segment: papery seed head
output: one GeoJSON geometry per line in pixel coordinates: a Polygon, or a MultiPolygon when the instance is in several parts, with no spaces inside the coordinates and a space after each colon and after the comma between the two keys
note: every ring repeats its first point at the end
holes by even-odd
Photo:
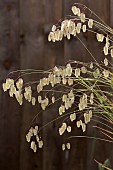
{"type": "Polygon", "coordinates": [[[56,29],[56,26],[54,24],[52,27],[52,28],[53,33],[56,29]]]}
{"type": "Polygon", "coordinates": [[[92,110],[90,110],[89,113],[89,117],[92,118],[92,110]]]}
{"type": "Polygon", "coordinates": [[[76,36],[77,32],[76,28],[73,32],[74,38],[76,36]]]}
{"type": "Polygon", "coordinates": [[[40,140],[38,135],[36,135],[36,141],[39,142],[39,140],[40,140]]]}
{"type": "Polygon", "coordinates": [[[65,93],[62,98],[62,100],[64,103],[67,99],[67,95],[65,93]]]}
{"type": "Polygon", "coordinates": [[[68,126],[67,128],[67,132],[70,133],[71,131],[71,126],[68,126]]]}
{"type": "Polygon", "coordinates": [[[83,66],[82,68],[81,66],[81,72],[85,74],[86,72],[87,74],[87,68],[83,66]]]}
{"type": "Polygon", "coordinates": [[[83,13],[82,12],[80,16],[81,18],[81,22],[83,22],[84,24],[85,20],[85,14],[83,13]]]}
{"type": "Polygon", "coordinates": [[[64,78],[63,77],[62,82],[65,86],[67,82],[67,80],[68,79],[64,78]]]}
{"type": "Polygon", "coordinates": [[[77,14],[80,18],[81,13],[80,8],[77,8],[77,14]]]}
{"type": "Polygon", "coordinates": [[[62,144],[62,149],[64,152],[65,148],[65,144],[62,144]]]}
{"type": "Polygon", "coordinates": [[[106,57],[104,60],[104,65],[107,66],[108,66],[108,59],[106,57]]]}
{"type": "Polygon", "coordinates": [[[31,138],[30,131],[26,136],[27,143],[28,142],[30,142],[31,138]]]}
{"type": "Polygon", "coordinates": [[[42,99],[42,97],[40,96],[38,96],[38,102],[41,103],[42,99]]]}
{"type": "Polygon", "coordinates": [[[77,7],[76,6],[72,6],[72,11],[74,15],[77,15],[78,11],[77,7]]]}
{"type": "Polygon", "coordinates": [[[74,113],[70,115],[70,119],[72,123],[76,118],[76,114],[74,113]]]}
{"type": "Polygon", "coordinates": [[[73,85],[73,79],[71,78],[68,79],[68,84],[69,86],[73,85]]]}
{"type": "Polygon", "coordinates": [[[67,35],[67,39],[70,40],[70,37],[71,39],[69,32],[67,35]]]}
{"type": "Polygon", "coordinates": [[[86,123],[85,125],[83,122],[82,127],[83,132],[87,131],[86,130],[86,123]]]}
{"type": "Polygon", "coordinates": [[[80,128],[80,124],[81,125],[79,120],[78,122],[77,120],[77,127],[80,128]]]}
{"type": "Polygon", "coordinates": [[[31,101],[33,106],[35,106],[36,102],[36,98],[34,97],[32,97],[31,101]]]}
{"type": "Polygon", "coordinates": [[[110,52],[112,59],[113,57],[113,49],[111,49],[110,52]]]}
{"type": "Polygon", "coordinates": [[[3,83],[2,86],[5,93],[7,90],[7,88],[6,83],[3,83]]]}
{"type": "Polygon", "coordinates": [[[95,94],[91,93],[90,98],[90,103],[93,104],[94,95],[95,94]]]}
{"type": "Polygon", "coordinates": [[[54,36],[53,32],[50,32],[48,36],[48,40],[49,42],[53,40],[53,36],[54,36]]]}
{"type": "Polygon", "coordinates": [[[37,130],[35,129],[33,129],[33,133],[35,137],[37,134],[37,130]]]}
{"type": "Polygon", "coordinates": [[[104,77],[107,78],[109,77],[110,72],[108,70],[104,70],[103,73],[104,77]]]}
{"type": "Polygon", "coordinates": [[[82,26],[82,24],[81,23],[77,23],[77,26],[80,30],[82,26]]]}
{"type": "Polygon", "coordinates": [[[59,129],[59,134],[62,135],[63,135],[63,134],[65,131],[67,127],[66,123],[63,123],[61,127],[59,129]]]}
{"type": "Polygon", "coordinates": [[[55,102],[55,98],[56,97],[52,96],[52,101],[53,105],[55,102]]]}
{"type": "Polygon", "coordinates": [[[62,107],[61,105],[59,108],[59,115],[62,115],[63,112],[62,107]]]}
{"type": "Polygon", "coordinates": [[[104,46],[103,50],[105,55],[108,55],[108,47],[106,46],[104,46]]]}
{"type": "Polygon", "coordinates": [[[43,146],[43,141],[41,140],[37,143],[39,144],[39,148],[42,148],[43,146]]]}
{"type": "Polygon", "coordinates": [[[66,131],[67,125],[66,123],[62,123],[62,126],[66,131]]]}
{"type": "Polygon", "coordinates": [[[30,133],[33,134],[33,128],[32,126],[29,130],[30,133]]]}
{"type": "Polygon", "coordinates": [[[70,143],[67,143],[66,146],[68,150],[69,148],[69,151],[71,147],[70,143]]]}
{"type": "Polygon", "coordinates": [[[38,132],[39,127],[37,126],[35,126],[35,128],[38,132]]]}
{"type": "Polygon", "coordinates": [[[82,28],[83,32],[86,32],[86,25],[83,25],[82,28]]]}
{"type": "Polygon", "coordinates": [[[98,68],[93,72],[93,76],[96,78],[98,78],[98,77],[100,74],[100,72],[98,68]]]}
{"type": "Polygon", "coordinates": [[[97,36],[96,34],[97,39],[99,42],[103,42],[104,38],[104,35],[102,34],[97,33],[97,36]]]}
{"type": "Polygon", "coordinates": [[[35,153],[37,149],[37,147],[34,141],[32,141],[31,144],[31,148],[35,153]]]}
{"type": "Polygon", "coordinates": [[[77,68],[75,70],[75,76],[77,79],[80,75],[80,70],[81,69],[77,68]]]}
{"type": "Polygon", "coordinates": [[[93,63],[91,63],[90,66],[91,69],[93,69],[93,63]]]}
{"type": "Polygon", "coordinates": [[[93,20],[91,19],[89,19],[88,23],[88,27],[91,28],[93,27],[93,20]]]}

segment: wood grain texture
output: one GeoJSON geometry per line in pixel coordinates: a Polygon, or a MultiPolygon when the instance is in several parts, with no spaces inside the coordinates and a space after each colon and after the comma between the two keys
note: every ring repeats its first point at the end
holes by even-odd
{"type": "MultiPolygon", "coordinates": [[[[44,52],[45,45],[44,22],[45,22],[44,15],[44,10],[43,1],[29,0],[20,0],[20,27],[22,40],[20,46],[21,64],[21,68],[27,69],[29,68],[36,69],[40,69],[42,70],[44,67],[45,54],[44,56],[45,50],[44,52]]],[[[25,102],[23,107],[22,110],[22,116],[21,135],[20,156],[20,169],[23,170],[28,169],[26,170],[37,169],[41,169],[42,167],[42,151],[38,151],[35,155],[33,152],[30,148],[30,146],[26,141],[25,137],[28,130],[29,130],[30,126],[34,126],[36,123],[36,121],[32,123],[31,122],[34,117],[38,112],[39,110],[38,106],[37,106],[33,108],[31,104],[25,102]]],[[[27,82],[39,79],[39,78],[38,74],[32,74],[23,78],[27,82]]],[[[35,85],[35,83],[32,88],[33,88],[33,92],[36,88],[35,85]]]]}
{"type": "MultiPolygon", "coordinates": [[[[68,152],[69,156],[68,158],[65,162],[65,168],[63,168],[67,170],[70,169],[77,170],[81,169],[82,170],[87,169],[86,163],[87,147],[87,141],[83,139],[81,140],[76,138],[71,140],[70,141],[72,145],[72,149],[68,152]]],[[[83,47],[81,43],[77,38],[78,37],[75,37],[69,40],[65,40],[64,49],[65,60],[66,62],[70,60],[80,61],[84,61],[86,62],[90,59],[87,56],[87,52],[85,48],[83,47]]],[[[64,3],[64,15],[72,15],[73,17],[73,14],[71,10],[72,5],[79,1],[71,0],[67,1],[65,0],[64,3]]],[[[75,124],[73,124],[73,130],[71,135],[74,136],[78,135],[82,135],[82,133],[81,131],[77,129],[75,124]]],[[[85,38],[82,33],[79,37],[87,47],[87,43],[85,38]]],[[[87,1],[80,0],[79,3],[83,3],[83,4],[87,5],[87,1]]]]}
{"type": "MultiPolygon", "coordinates": [[[[44,1],[45,21],[45,32],[46,36],[45,51],[45,64],[44,62],[45,69],[49,69],[54,67],[56,65],[60,65],[64,63],[64,44],[63,42],[51,43],[47,43],[47,40],[48,34],[51,29],[52,25],[58,23],[59,21],[63,16],[63,1],[61,0],[57,0],[53,1],[49,0],[45,0],[47,1],[44,1]]],[[[43,155],[43,170],[50,169],[48,170],[52,170],[63,169],[62,164],[63,166],[63,160],[61,154],[62,156],[61,147],[61,139],[59,138],[58,131],[59,123],[55,122],[53,122],[53,123],[43,130],[43,136],[45,143],[43,155]]],[[[57,110],[58,104],[56,107],[52,107],[47,110],[47,111],[43,113],[43,124],[44,124],[49,121],[56,118],[58,115],[58,108],[57,110]]]]}
{"type": "Polygon", "coordinates": [[[113,1],[111,0],[110,1],[110,25],[113,29],[113,1]]]}
{"type": "Polygon", "coordinates": [[[2,87],[2,83],[3,83],[5,78],[10,71],[21,68],[20,67],[20,63],[19,46],[19,1],[17,0],[13,1],[9,0],[10,1],[1,1],[0,4],[0,75],[1,73],[0,80],[0,169],[3,170],[10,170],[14,169],[15,170],[19,170],[19,161],[20,133],[20,121],[21,119],[20,108],[15,100],[11,100],[8,95],[3,93],[2,87]]]}

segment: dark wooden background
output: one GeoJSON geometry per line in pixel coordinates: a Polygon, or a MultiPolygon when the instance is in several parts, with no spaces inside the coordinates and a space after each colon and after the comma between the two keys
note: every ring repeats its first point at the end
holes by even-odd
{"type": "MultiPolygon", "coordinates": [[[[66,41],[55,43],[47,43],[47,37],[52,25],[59,21],[59,19],[71,13],[71,7],[76,0],[0,0],[0,170],[98,170],[97,164],[93,161],[96,159],[102,163],[108,157],[112,163],[113,161],[113,146],[107,143],[82,139],[76,139],[72,142],[74,147],[68,152],[62,153],[60,144],[64,139],[59,138],[56,126],[58,124],[53,124],[46,129],[43,133],[44,139],[46,142],[44,149],[35,154],[29,148],[29,144],[25,140],[25,136],[32,118],[37,114],[38,109],[30,106],[32,105],[24,103],[24,106],[20,107],[15,100],[10,98],[7,94],[4,94],[1,85],[9,72],[13,70],[33,68],[34,69],[48,69],[56,65],[60,65],[71,59],[86,61],[91,61],[90,57],[77,39],[72,39],[70,42],[66,41]],[[66,156],[69,155],[69,158],[66,156]]],[[[80,0],[78,1],[88,6],[102,18],[108,24],[113,28],[113,0],[80,0]]],[[[83,41],[95,56],[100,60],[102,59],[102,55],[100,52],[100,46],[91,35],[85,34],[80,36],[83,41]]],[[[49,114],[44,113],[41,122],[49,120],[55,114],[55,110],[51,109],[49,114]]],[[[89,128],[88,132],[94,134],[97,132],[89,128]]]]}

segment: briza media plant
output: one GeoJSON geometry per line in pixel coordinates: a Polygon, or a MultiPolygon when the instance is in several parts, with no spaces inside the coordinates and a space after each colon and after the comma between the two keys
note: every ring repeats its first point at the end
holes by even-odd
{"type": "Polygon", "coordinates": [[[34,120],[45,110],[46,110],[57,103],[58,109],[55,105],[56,111],[56,118],[44,125],[39,127],[38,122],[35,127],[31,127],[26,135],[26,139],[29,143],[32,150],[36,152],[38,148],[42,148],[44,143],[41,137],[41,133],[43,129],[55,121],[62,120],[61,124],[58,128],[58,132],[61,137],[65,132],[67,135],[66,142],[61,145],[62,151],[68,150],[72,147],[69,141],[73,138],[79,137],[83,137],[100,140],[108,142],[113,143],[113,127],[112,129],[113,121],[113,66],[111,62],[113,55],[113,29],[109,27],[106,23],[87,7],[82,4],[76,3],[72,7],[72,11],[73,15],[59,21],[57,24],[52,26],[52,29],[48,36],[48,41],[56,42],[57,41],[62,41],[64,37],[70,40],[73,36],[81,42],[83,46],[91,56],[91,62],[87,63],[80,61],[75,60],[67,62],[67,64],[63,66],[56,66],[48,71],[30,69],[26,70],[18,70],[10,73],[3,84],[3,90],[9,92],[10,97],[15,97],[19,104],[22,105],[25,100],[29,102],[34,106],[39,105],[41,106],[41,111],[35,116],[34,120]],[[104,44],[102,50],[105,57],[103,59],[101,63],[98,63],[93,55],[79,37],[80,32],[84,33],[87,32],[92,32],[95,36],[98,42],[104,44]],[[106,137],[104,138],[97,138],[93,136],[85,136],[87,135],[79,136],[72,136],[71,133],[73,129],[72,123],[84,133],[87,129],[87,126],[91,121],[95,123],[92,126],[96,128],[106,137]],[[24,82],[24,77],[30,74],[39,74],[44,77],[36,81],[28,82],[24,82]],[[12,74],[17,73],[22,74],[15,80],[11,78],[12,74]],[[89,12],[91,16],[96,16],[97,20],[92,18],[88,18],[85,14],[89,12]],[[35,84],[37,89],[34,94],[31,87],[35,84]],[[97,122],[101,125],[96,127],[95,122],[97,122]],[[108,56],[112,57],[108,60],[108,56]]]}

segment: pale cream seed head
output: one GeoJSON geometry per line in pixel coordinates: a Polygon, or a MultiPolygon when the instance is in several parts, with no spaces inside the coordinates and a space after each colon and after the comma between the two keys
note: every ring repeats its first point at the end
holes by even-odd
{"type": "Polygon", "coordinates": [[[91,28],[93,27],[93,21],[94,23],[93,19],[89,19],[88,23],[88,27],[91,28]]]}
{"type": "Polygon", "coordinates": [[[80,18],[81,13],[80,8],[77,8],[77,16],[79,16],[80,18]]]}
{"type": "Polygon", "coordinates": [[[91,69],[93,69],[93,63],[91,63],[90,66],[91,69]]]}
{"type": "Polygon", "coordinates": [[[67,82],[67,80],[68,79],[64,78],[63,77],[62,82],[65,86],[67,82]]]}
{"type": "Polygon", "coordinates": [[[53,105],[55,102],[55,98],[56,97],[52,96],[52,101],[53,105]]]}
{"type": "Polygon", "coordinates": [[[35,128],[38,132],[39,127],[37,126],[35,126],[35,128]]]}
{"type": "Polygon", "coordinates": [[[54,38],[54,33],[52,32],[50,32],[48,36],[48,40],[49,42],[53,40],[54,38]]]}
{"type": "Polygon", "coordinates": [[[85,14],[83,13],[82,12],[80,16],[81,18],[81,22],[83,22],[84,24],[85,20],[85,14]]]}
{"type": "Polygon", "coordinates": [[[107,66],[108,66],[108,59],[106,57],[104,60],[104,65],[107,66]]]}
{"type": "Polygon", "coordinates": [[[67,99],[67,95],[65,93],[62,98],[62,100],[64,103],[67,99]]]}
{"type": "Polygon", "coordinates": [[[110,52],[112,59],[113,57],[113,49],[111,49],[110,52]]]}
{"type": "Polygon", "coordinates": [[[43,86],[40,84],[38,84],[37,87],[37,92],[39,93],[43,90],[43,86]]]}
{"type": "Polygon", "coordinates": [[[33,128],[32,126],[29,130],[30,133],[33,134],[33,128]]]}
{"type": "Polygon", "coordinates": [[[104,70],[103,73],[104,77],[107,78],[108,78],[110,73],[109,70],[104,70]]]}
{"type": "Polygon", "coordinates": [[[73,85],[73,79],[71,78],[68,79],[68,84],[69,86],[73,85]]]}
{"type": "Polygon", "coordinates": [[[59,115],[62,115],[63,112],[62,107],[61,105],[59,108],[59,115]]]}
{"type": "Polygon", "coordinates": [[[67,132],[70,133],[71,131],[71,126],[67,126],[67,132]]]}
{"type": "Polygon", "coordinates": [[[86,32],[86,28],[87,29],[85,24],[84,26],[83,24],[82,28],[83,32],[86,32]]]}
{"type": "Polygon", "coordinates": [[[75,76],[77,79],[80,75],[80,70],[81,69],[77,68],[75,70],[75,76]]]}
{"type": "Polygon", "coordinates": [[[65,144],[62,144],[62,151],[65,151],[65,144]]]}
{"type": "Polygon", "coordinates": [[[37,130],[35,129],[33,129],[33,133],[35,137],[37,134],[37,130]]]}
{"type": "Polygon", "coordinates": [[[7,91],[7,87],[6,83],[3,83],[2,85],[4,93],[5,92],[7,91]]]}
{"type": "Polygon", "coordinates": [[[78,14],[78,10],[76,6],[72,6],[72,11],[74,15],[77,15],[78,14]]]}
{"type": "Polygon", "coordinates": [[[77,121],[77,126],[79,129],[81,124],[80,121],[77,121]]]}
{"type": "Polygon", "coordinates": [[[106,46],[104,46],[103,51],[104,51],[104,55],[108,55],[108,47],[106,46]]]}
{"type": "Polygon", "coordinates": [[[31,144],[31,148],[35,153],[37,149],[37,147],[34,141],[32,141],[31,144]]]}
{"type": "Polygon", "coordinates": [[[43,141],[41,140],[37,143],[39,144],[39,148],[42,148],[43,146],[43,141]]]}
{"type": "Polygon", "coordinates": [[[97,36],[96,34],[97,39],[99,42],[103,42],[104,38],[104,35],[102,34],[97,33],[97,36]]]}
{"type": "Polygon", "coordinates": [[[40,140],[38,135],[36,135],[36,141],[39,142],[39,140],[40,140]]]}
{"type": "Polygon", "coordinates": [[[67,143],[66,146],[69,151],[71,147],[70,143],[67,143]]]}
{"type": "Polygon", "coordinates": [[[92,118],[92,110],[90,110],[89,113],[89,117],[92,118]]]}
{"type": "Polygon", "coordinates": [[[38,96],[38,102],[41,103],[42,101],[42,97],[40,96],[38,96]]]}
{"type": "Polygon", "coordinates": [[[31,138],[31,133],[29,131],[28,134],[27,133],[26,138],[27,142],[30,142],[31,138]]]}
{"type": "Polygon", "coordinates": [[[56,29],[56,26],[54,24],[52,27],[52,28],[53,33],[56,29]]]}
{"type": "Polygon", "coordinates": [[[36,102],[36,98],[34,97],[33,96],[31,101],[33,106],[35,106],[36,102]]]}
{"type": "Polygon", "coordinates": [[[86,130],[86,124],[82,123],[82,129],[84,133],[86,130]]]}
{"type": "Polygon", "coordinates": [[[74,113],[70,115],[70,119],[72,123],[76,118],[76,114],[74,113]]]}
{"type": "Polygon", "coordinates": [[[86,72],[87,74],[87,68],[83,66],[82,68],[81,66],[81,72],[85,74],[86,72]]]}

